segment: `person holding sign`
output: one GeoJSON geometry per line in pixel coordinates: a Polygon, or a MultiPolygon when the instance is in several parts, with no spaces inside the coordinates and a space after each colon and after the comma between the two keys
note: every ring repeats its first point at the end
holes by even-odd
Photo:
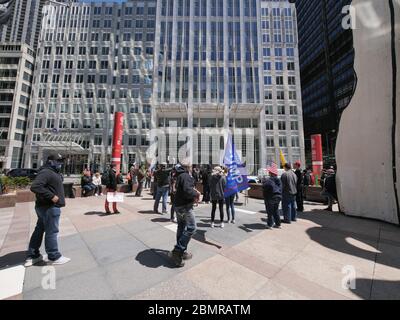
{"type": "MultiPolygon", "coordinates": [[[[111,214],[111,212],[109,208],[108,194],[111,193],[116,193],[117,189],[117,182],[116,169],[116,165],[111,163],[111,167],[107,174],[109,175],[106,186],[107,190],[107,193],[105,203],[105,208],[106,214],[111,214]]],[[[113,202],[113,210],[114,214],[118,214],[120,213],[117,208],[117,202],[113,202]]]]}

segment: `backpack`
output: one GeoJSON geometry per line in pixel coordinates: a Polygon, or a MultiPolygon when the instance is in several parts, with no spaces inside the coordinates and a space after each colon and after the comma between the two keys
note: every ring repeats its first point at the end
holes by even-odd
{"type": "Polygon", "coordinates": [[[109,172],[107,171],[103,173],[101,177],[101,184],[104,185],[108,185],[110,179],[109,178],[109,172]]]}

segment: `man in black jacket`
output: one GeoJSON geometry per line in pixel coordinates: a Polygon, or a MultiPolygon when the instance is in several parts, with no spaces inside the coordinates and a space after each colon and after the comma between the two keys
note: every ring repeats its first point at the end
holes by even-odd
{"type": "MultiPolygon", "coordinates": [[[[108,172],[108,177],[106,187],[107,193],[115,193],[117,190],[117,183],[118,185],[116,171],[116,166],[115,164],[111,164],[110,169],[108,172]]],[[[106,193],[105,208],[106,214],[111,214],[111,212],[109,208],[109,203],[107,199],[107,195],[106,193]]],[[[120,213],[117,208],[117,203],[113,201],[113,211],[116,215],[120,213]]]]}
{"type": "Polygon", "coordinates": [[[182,166],[177,168],[176,173],[177,174],[176,187],[175,203],[174,203],[178,226],[177,233],[177,242],[170,255],[177,267],[183,267],[184,263],[183,260],[189,260],[192,256],[187,250],[188,244],[196,230],[196,223],[193,209],[194,203],[199,201],[201,193],[195,189],[195,181],[191,174],[191,166],[186,163],[181,163],[182,166]]]}
{"type": "Polygon", "coordinates": [[[169,186],[170,180],[169,182],[170,174],[171,170],[167,170],[166,167],[167,163],[162,163],[160,167],[154,174],[154,180],[157,186],[157,190],[154,204],[154,208],[153,208],[155,213],[159,213],[158,211],[159,203],[162,197],[162,214],[166,214],[167,212],[167,203],[169,191],[169,186]]]}
{"type": "Polygon", "coordinates": [[[297,211],[302,212],[304,211],[303,190],[303,184],[304,180],[303,179],[303,175],[301,169],[301,163],[300,161],[296,161],[294,165],[295,169],[295,173],[297,177],[297,190],[296,199],[297,211]]]}
{"type": "Polygon", "coordinates": [[[28,250],[28,257],[25,263],[26,268],[43,260],[43,256],[39,253],[43,237],[45,234],[45,248],[48,258],[50,264],[58,265],[67,263],[71,259],[62,256],[58,249],[57,237],[59,230],[59,224],[61,208],[65,206],[65,201],[63,185],[63,179],[60,173],[62,165],[62,157],[59,155],[50,155],[47,159],[46,164],[39,170],[38,174],[32,184],[31,191],[36,194],[36,204],[35,208],[38,219],[35,229],[31,237],[28,250]]]}

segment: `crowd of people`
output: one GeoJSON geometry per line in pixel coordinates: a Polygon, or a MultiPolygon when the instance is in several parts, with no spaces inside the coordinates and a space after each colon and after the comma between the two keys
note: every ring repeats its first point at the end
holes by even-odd
{"type": "MultiPolygon", "coordinates": [[[[151,188],[154,200],[154,212],[158,213],[160,201],[162,198],[162,214],[167,214],[168,197],[171,197],[170,219],[177,224],[176,244],[169,254],[177,267],[183,266],[186,260],[192,258],[192,254],[187,251],[188,245],[193,235],[196,231],[196,221],[193,208],[200,203],[211,203],[211,227],[215,228],[215,215],[218,206],[220,227],[224,229],[224,223],[235,223],[235,198],[239,195],[235,194],[227,195],[226,191],[227,169],[220,166],[211,167],[207,165],[202,168],[195,167],[188,163],[182,162],[169,169],[166,163],[161,163],[151,170],[142,165],[131,165],[127,178],[131,192],[135,192],[135,196],[141,196],[143,188],[151,188]],[[198,185],[202,185],[202,193],[197,189],[198,185]],[[225,221],[225,211],[226,206],[227,220],[225,221]]],[[[61,174],[62,161],[61,156],[50,155],[44,165],[40,170],[31,187],[31,191],[36,194],[36,204],[35,208],[38,220],[34,231],[31,237],[28,249],[28,257],[25,265],[30,266],[44,260],[39,250],[44,235],[45,237],[45,248],[48,255],[49,264],[64,264],[71,260],[62,256],[58,249],[57,238],[61,209],[65,204],[63,185],[63,178],[61,174]]],[[[294,171],[289,163],[284,164],[284,173],[279,177],[277,165],[273,164],[268,167],[268,177],[264,178],[262,182],[264,202],[267,215],[267,228],[281,228],[281,223],[291,223],[297,221],[297,211],[303,211],[303,188],[308,182],[307,172],[302,172],[300,162],[295,162],[294,171]],[[279,204],[282,203],[283,221],[280,217],[279,204]]],[[[97,171],[93,176],[88,168],[84,170],[81,180],[82,190],[85,195],[94,191],[95,196],[102,195],[102,186],[105,185],[107,195],[117,191],[117,187],[121,180],[122,175],[117,173],[116,165],[112,164],[101,176],[97,171]]],[[[328,198],[328,210],[332,210],[333,204],[336,198],[335,170],[329,169],[324,171],[320,181],[323,186],[322,195],[328,198]]],[[[105,208],[106,214],[110,214],[108,195],[105,200],[105,208]]],[[[117,208],[117,202],[112,201],[114,215],[120,213],[117,208]]]]}

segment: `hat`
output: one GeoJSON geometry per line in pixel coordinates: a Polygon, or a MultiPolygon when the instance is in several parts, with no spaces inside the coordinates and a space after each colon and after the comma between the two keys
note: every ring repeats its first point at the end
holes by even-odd
{"type": "Polygon", "coordinates": [[[213,171],[216,173],[222,173],[223,171],[223,169],[219,166],[215,166],[217,167],[214,167],[213,171]]]}
{"type": "Polygon", "coordinates": [[[52,153],[54,154],[50,154],[47,159],[47,161],[53,160],[54,161],[63,161],[63,159],[62,155],[61,155],[57,153],[52,153]]]}
{"type": "Polygon", "coordinates": [[[327,172],[329,174],[335,174],[335,171],[332,169],[328,169],[327,172]]]}
{"type": "Polygon", "coordinates": [[[161,162],[160,165],[165,166],[167,166],[167,164],[164,160],[164,162],[161,162]]]}
{"type": "Polygon", "coordinates": [[[267,170],[268,172],[273,174],[274,175],[278,176],[278,169],[276,164],[274,163],[272,163],[272,165],[267,167],[267,170]]]}
{"type": "Polygon", "coordinates": [[[301,162],[299,160],[294,163],[296,166],[302,167],[301,166],[301,162]]]}

